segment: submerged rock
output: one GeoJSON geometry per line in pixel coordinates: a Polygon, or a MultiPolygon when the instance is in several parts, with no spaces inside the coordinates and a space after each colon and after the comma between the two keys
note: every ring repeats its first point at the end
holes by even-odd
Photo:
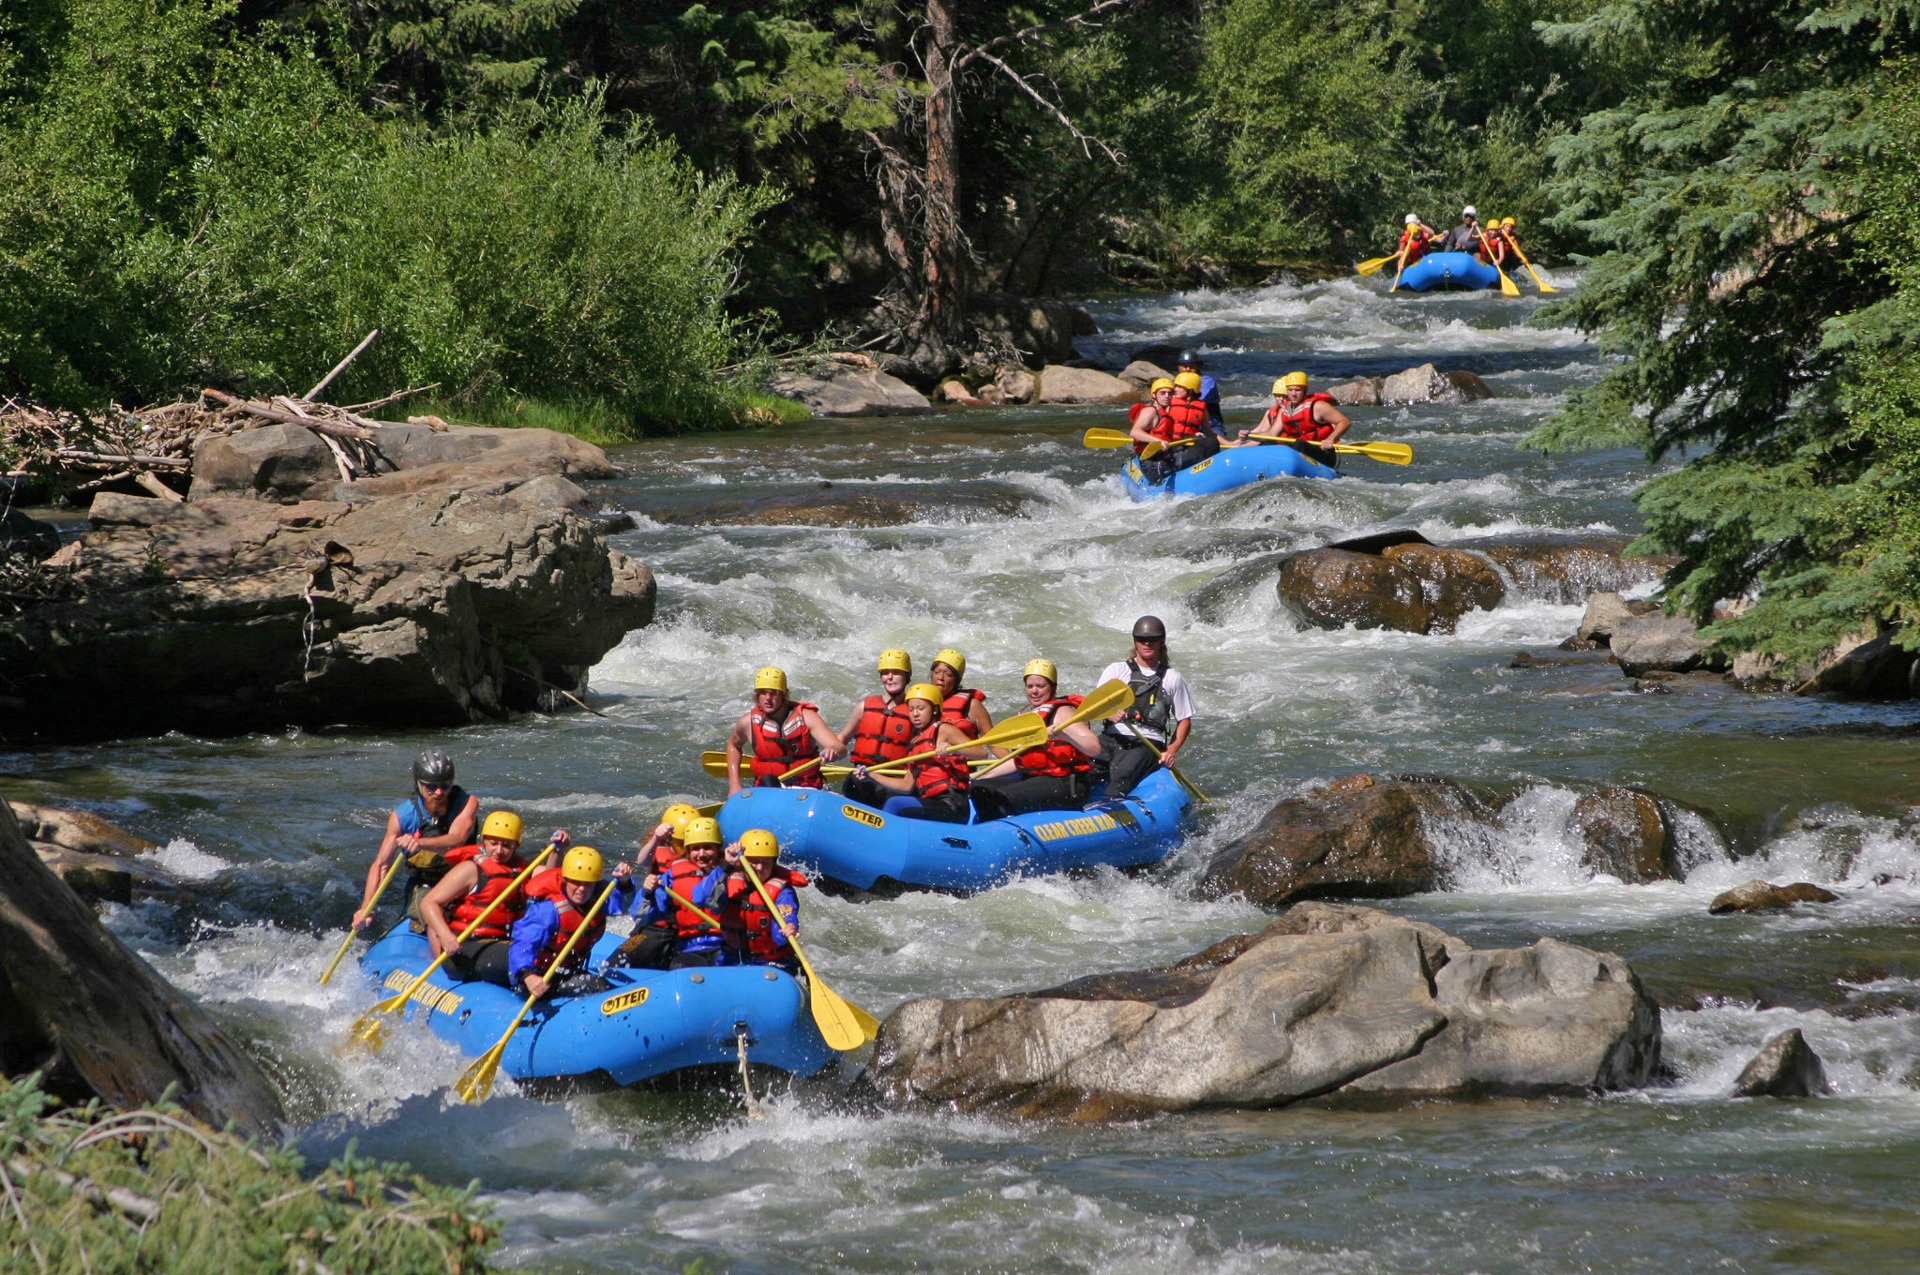
{"type": "Polygon", "coordinates": [[[1799,1029],[1795,1028],[1782,1033],[1769,1041],[1745,1067],[1735,1082],[1733,1097],[1804,1097],[1828,1094],[1831,1089],[1822,1061],[1807,1042],[1799,1029]]]}
{"type": "Polygon", "coordinates": [[[1518,595],[1568,606],[1582,601],[1592,592],[1619,589],[1656,580],[1673,560],[1654,557],[1625,556],[1626,536],[1541,533],[1521,536],[1490,536],[1458,541],[1450,546],[1484,555],[1507,573],[1518,595]]]}
{"type": "Polygon", "coordinates": [[[1580,797],[1569,820],[1569,832],[1582,847],[1581,864],[1599,873],[1606,873],[1628,884],[1684,879],[1684,866],[1679,862],[1677,839],[1668,804],[1648,793],[1624,787],[1609,787],[1580,797]]]}
{"type": "Polygon", "coordinates": [[[1615,623],[1609,637],[1610,647],[1624,674],[1630,677],[1638,677],[1654,671],[1681,673],[1702,667],[1707,661],[1706,645],[1699,635],[1696,623],[1685,617],[1656,612],[1622,618],[1615,623]]]}
{"type": "Polygon", "coordinates": [[[1335,897],[1364,898],[1396,897],[1438,889],[1443,870],[1434,831],[1445,821],[1490,818],[1490,812],[1466,790],[1449,781],[1420,776],[1377,776],[1361,773],[1277,803],[1253,831],[1220,851],[1207,866],[1202,883],[1213,894],[1239,894],[1259,906],[1277,909],[1299,899],[1335,897]]]}
{"type": "Polygon", "coordinates": [[[1089,1121],[1209,1107],[1270,1107],[1324,1094],[1399,1095],[1578,1092],[1645,1084],[1659,1061],[1659,1014],[1623,959],[1549,940],[1515,951],[1478,952],[1433,928],[1368,909],[1308,903],[1296,907],[1261,934],[1229,940],[1167,971],[1114,975],[1011,997],[909,1001],[883,1022],[865,1084],[890,1103],[1089,1121]]]}
{"type": "Polygon", "coordinates": [[[737,500],[716,500],[701,496],[698,506],[658,506],[645,511],[654,521],[673,524],[769,526],[866,527],[895,526],[963,513],[1011,517],[1026,509],[1029,497],[1016,491],[963,492],[928,486],[881,488],[863,484],[823,487],[795,493],[737,500]]]}
{"type": "Polygon", "coordinates": [[[589,669],[629,631],[651,620],[655,592],[650,572],[605,545],[592,522],[509,491],[495,495],[441,489],[356,503],[314,500],[286,506],[253,499],[213,499],[184,503],[103,493],[90,510],[80,597],[34,605],[0,633],[0,679],[10,701],[0,715],[0,735],[81,738],[181,729],[216,733],[338,724],[408,726],[463,723],[560,702],[555,690],[579,691],[589,669]]]}
{"type": "Polygon", "coordinates": [[[1491,392],[1476,374],[1465,371],[1440,372],[1433,364],[1428,363],[1382,378],[1379,387],[1379,402],[1384,403],[1415,403],[1458,404],[1492,397],[1491,392]]]}
{"type": "Polygon", "coordinates": [[[1787,908],[1799,902],[1834,902],[1838,896],[1814,884],[1802,882],[1782,887],[1757,879],[1735,887],[1716,896],[1709,904],[1709,912],[1716,915],[1738,912],[1752,912],[1787,908]]]}
{"type": "Polygon", "coordinates": [[[0,801],[0,1067],[13,1076],[44,1069],[50,1090],[75,1103],[96,1097],[119,1108],[152,1104],[174,1086],[176,1102],[216,1127],[232,1122],[248,1134],[271,1135],[284,1120],[278,1093],[255,1062],[228,1033],[107,932],[87,905],[39,861],[7,803],[0,801]]]}
{"type": "Polygon", "coordinates": [[[1423,593],[1430,610],[1429,632],[1451,632],[1461,617],[1474,610],[1493,610],[1501,604],[1505,594],[1505,583],[1486,559],[1465,551],[1426,544],[1403,543],[1382,548],[1381,557],[1407,569],[1421,581],[1423,593]]]}
{"type": "Polygon", "coordinates": [[[1392,629],[1425,634],[1435,618],[1419,577],[1406,567],[1382,557],[1336,549],[1315,549],[1292,555],[1281,568],[1277,589],[1280,603],[1303,623],[1318,628],[1392,629]]]}

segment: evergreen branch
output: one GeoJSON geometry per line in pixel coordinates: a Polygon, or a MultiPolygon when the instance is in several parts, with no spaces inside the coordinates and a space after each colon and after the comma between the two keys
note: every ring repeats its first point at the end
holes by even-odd
{"type": "Polygon", "coordinates": [[[1074,25],[1080,25],[1099,29],[1102,25],[1092,19],[1130,4],[1133,0],[1103,0],[1091,8],[1066,18],[1035,25],[994,38],[955,59],[952,67],[956,73],[977,57],[992,61],[990,54],[994,51],[1025,42],[1051,31],[1074,25]]]}
{"type": "Polygon", "coordinates": [[[977,48],[974,53],[1004,74],[1046,111],[1053,115],[1081,145],[1086,157],[1091,158],[1093,146],[1098,146],[1113,163],[1121,163],[1125,156],[1104,141],[1082,131],[1060,106],[1050,100],[1003,60],[983,50],[977,48]]]}

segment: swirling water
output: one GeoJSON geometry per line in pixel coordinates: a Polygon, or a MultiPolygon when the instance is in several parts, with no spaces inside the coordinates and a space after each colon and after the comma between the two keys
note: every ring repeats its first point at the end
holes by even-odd
{"type": "Polygon", "coordinates": [[[1356,409],[1356,436],[1411,442],[1420,460],[1407,470],[1353,460],[1341,482],[1284,481],[1199,500],[1132,506],[1117,485],[1116,454],[1080,448],[1084,427],[1120,423],[1113,408],[984,410],[650,443],[624,450],[630,476],[597,488],[641,524],[616,542],[657,571],[661,614],[594,669],[591,701],[605,716],[537,717],[443,733],[294,733],[212,741],[181,736],[0,755],[9,795],[86,805],[165,843],[161,863],[194,884],[191,904],[114,909],[110,924],[172,976],[267,1043],[295,1087],[311,1154],[332,1155],[351,1141],[451,1182],[479,1179],[507,1222],[505,1258],[548,1271],[807,1271],[1468,1272],[1629,1270],[1910,1271],[1920,1246],[1911,1160],[1920,1140],[1920,967],[1910,953],[1920,898],[1913,707],[1819,703],[1712,688],[1637,695],[1612,667],[1588,661],[1513,669],[1514,651],[1545,653],[1575,626],[1580,607],[1516,599],[1444,636],[1298,630],[1263,583],[1196,609],[1193,592],[1249,556],[1408,526],[1438,541],[1503,532],[1636,530],[1630,494],[1648,470],[1631,452],[1545,457],[1517,445],[1602,360],[1577,332],[1529,325],[1536,299],[1383,296],[1375,284],[1344,282],[1100,301],[1091,352],[1115,358],[1155,341],[1199,345],[1222,380],[1230,419],[1249,420],[1274,375],[1300,366],[1322,380],[1434,362],[1483,374],[1497,397],[1471,406],[1356,409]],[[744,706],[752,668],[774,662],[837,723],[868,685],[878,649],[961,647],[997,712],[1017,702],[1019,666],[1043,653],[1084,689],[1145,610],[1165,616],[1201,707],[1186,770],[1217,799],[1198,834],[1160,871],[1021,881],[968,899],[916,894],[882,904],[808,898],[809,945],[838,990],[881,1014],[912,995],[989,994],[1170,961],[1263,920],[1250,906],[1196,895],[1196,869],[1280,798],[1355,770],[1428,771],[1472,782],[1508,801],[1497,829],[1458,835],[1447,891],[1383,905],[1489,946],[1549,935],[1625,953],[1662,998],[1671,1084],[1592,1100],[1425,1102],[1397,1110],[1222,1112],[1091,1129],[1028,1125],[974,1117],[876,1114],[843,1101],[832,1083],[774,1092],[767,1120],[749,1121],[729,1093],[623,1093],[535,1103],[505,1082],[478,1108],[449,1099],[461,1062],[434,1039],[407,1033],[373,1059],[341,1059],[331,1048],[371,995],[351,978],[316,986],[413,752],[443,742],[477,792],[605,847],[631,846],[667,800],[718,795],[696,761],[744,706]],[[1583,870],[1564,826],[1576,794],[1605,782],[1640,785],[1685,804],[1686,881],[1628,887],[1583,870]],[[1800,1103],[1727,1099],[1735,1074],[1763,1040],[1797,1025],[1826,1061],[1836,1094],[1800,1103]],[[1841,901],[1791,914],[1712,919],[1707,899],[1751,876],[1826,883],[1841,901]],[[757,525],[751,509],[772,498],[810,506],[809,525],[757,525]]]}

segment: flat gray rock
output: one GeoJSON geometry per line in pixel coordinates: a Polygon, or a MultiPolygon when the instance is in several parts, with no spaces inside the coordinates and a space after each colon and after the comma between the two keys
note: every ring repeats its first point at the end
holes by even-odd
{"type": "Polygon", "coordinates": [[[1096,369],[1048,365],[1038,373],[1034,401],[1050,403],[1085,403],[1130,402],[1139,398],[1138,387],[1128,381],[1096,369]]]}
{"type": "Polygon", "coordinates": [[[1640,616],[1629,615],[1614,621],[1610,636],[1610,646],[1623,672],[1628,676],[1640,676],[1650,671],[1685,672],[1701,667],[1706,662],[1706,648],[1693,621],[1685,617],[1654,612],[1640,616]]]}
{"type": "Polygon", "coordinates": [[[826,377],[789,373],[775,378],[771,386],[777,394],[805,403],[816,417],[835,418],[856,418],[895,415],[923,415],[933,412],[931,401],[903,380],[877,369],[839,365],[826,377]]]}

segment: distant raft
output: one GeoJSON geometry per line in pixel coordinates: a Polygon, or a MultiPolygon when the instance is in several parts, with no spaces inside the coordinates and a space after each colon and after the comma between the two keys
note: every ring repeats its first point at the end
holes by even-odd
{"type": "MultiPolygon", "coordinates": [[[[738,1027],[747,1028],[750,1060],[803,1077],[819,1071],[833,1057],[809,1012],[805,989],[786,972],[761,965],[668,971],[617,969],[604,972],[611,989],[581,996],[554,996],[539,1002],[510,1038],[499,1069],[517,1080],[560,1081],[605,1078],[623,1087],[682,1069],[738,1063],[738,1027]]],[[[416,1020],[424,1015],[432,1032],[470,1057],[480,1057],[496,1043],[525,1001],[509,989],[484,981],[463,982],[450,978],[442,967],[415,992],[404,1013],[416,1020]]],[[[365,975],[387,995],[399,995],[434,959],[426,939],[403,922],[370,947],[360,962],[365,975]]],[[[594,946],[591,968],[595,968],[625,940],[610,932],[594,946]]]]}
{"type": "Polygon", "coordinates": [[[749,828],[766,828],[779,838],[782,860],[800,864],[820,876],[865,890],[892,885],[965,892],[987,889],[1019,877],[1097,866],[1138,867],[1161,861],[1184,836],[1191,812],[1191,797],[1168,771],[1155,769],[1124,799],[1094,802],[1084,809],[1040,812],[973,824],[941,823],[887,815],[826,789],[745,789],[727,801],[718,815],[723,835],[731,842],[749,828]]]}
{"type": "Polygon", "coordinates": [[[1410,265],[1400,274],[1398,288],[1422,292],[1433,290],[1452,291],[1476,291],[1500,286],[1499,271],[1473,254],[1464,252],[1440,252],[1426,255],[1410,265]]]}
{"type": "Polygon", "coordinates": [[[1291,476],[1328,479],[1340,477],[1339,471],[1310,459],[1297,449],[1281,443],[1229,449],[1171,476],[1164,484],[1150,485],[1145,481],[1137,458],[1129,458],[1122,470],[1122,479],[1134,501],[1145,501],[1168,495],[1200,495],[1221,492],[1269,478],[1291,476]]]}

